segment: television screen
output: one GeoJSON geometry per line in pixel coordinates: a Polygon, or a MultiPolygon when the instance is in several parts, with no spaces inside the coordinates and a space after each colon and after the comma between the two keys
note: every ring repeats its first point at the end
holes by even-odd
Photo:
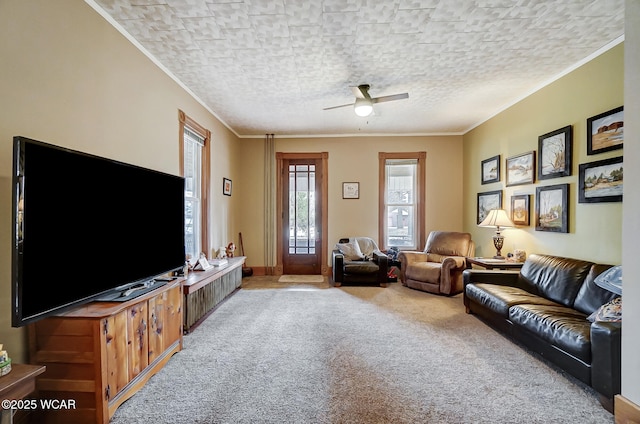
{"type": "Polygon", "coordinates": [[[92,300],[117,288],[124,288],[182,268],[185,262],[184,243],[184,178],[59,147],[22,137],[14,137],[13,193],[12,325],[17,327],[92,300]]]}

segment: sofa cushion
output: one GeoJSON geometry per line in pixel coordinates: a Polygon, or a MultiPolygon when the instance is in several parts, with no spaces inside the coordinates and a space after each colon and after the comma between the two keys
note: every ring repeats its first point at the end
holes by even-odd
{"type": "Polygon", "coordinates": [[[592,262],[568,258],[558,257],[553,256],[532,254],[525,262],[520,272],[519,283],[535,294],[539,294],[542,296],[569,307],[573,307],[574,301],[593,264],[592,262]]]}
{"type": "Polygon", "coordinates": [[[409,266],[407,266],[405,273],[407,279],[410,279],[427,282],[439,282],[440,278],[441,270],[441,264],[438,262],[416,262],[418,263],[413,263],[409,266]]]}
{"type": "Polygon", "coordinates": [[[345,260],[343,268],[345,274],[374,274],[379,271],[379,267],[374,262],[370,261],[360,260],[362,261],[349,261],[345,260]]]}
{"type": "Polygon", "coordinates": [[[579,291],[574,304],[574,308],[586,314],[590,314],[597,310],[602,305],[618,296],[618,295],[602,288],[595,284],[595,278],[600,274],[611,267],[610,265],[604,265],[594,264],[591,268],[589,273],[579,291]]]}
{"type": "Polygon", "coordinates": [[[477,303],[508,319],[509,307],[520,304],[533,304],[555,306],[561,306],[554,302],[528,292],[522,289],[510,286],[497,285],[485,283],[467,284],[465,293],[466,297],[477,303]]]}
{"type": "Polygon", "coordinates": [[[344,256],[345,260],[355,260],[364,259],[364,256],[360,248],[358,243],[354,241],[355,242],[341,243],[336,243],[336,247],[344,256]]]}
{"type": "Polygon", "coordinates": [[[558,347],[564,351],[587,363],[591,362],[590,323],[587,319],[586,315],[569,307],[523,304],[514,306],[509,309],[509,318],[514,325],[521,326],[549,343],[558,347]]]}

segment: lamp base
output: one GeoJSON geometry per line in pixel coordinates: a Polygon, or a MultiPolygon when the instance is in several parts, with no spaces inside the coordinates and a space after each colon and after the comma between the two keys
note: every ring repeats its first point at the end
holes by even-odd
{"type": "Polygon", "coordinates": [[[496,248],[496,255],[492,258],[497,259],[505,259],[501,254],[501,250],[503,246],[504,238],[500,233],[497,233],[493,238],[494,247],[496,248]]]}

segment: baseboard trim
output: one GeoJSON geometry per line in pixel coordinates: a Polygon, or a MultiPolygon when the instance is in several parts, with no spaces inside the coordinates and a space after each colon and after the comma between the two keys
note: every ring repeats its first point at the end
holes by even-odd
{"type": "Polygon", "coordinates": [[[615,420],[616,424],[640,424],[640,406],[632,402],[621,395],[615,395],[614,410],[615,420]]]}

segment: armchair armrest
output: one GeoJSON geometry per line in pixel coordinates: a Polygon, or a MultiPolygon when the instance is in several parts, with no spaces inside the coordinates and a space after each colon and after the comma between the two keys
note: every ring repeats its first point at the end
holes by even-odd
{"type": "Polygon", "coordinates": [[[373,256],[372,260],[378,265],[378,277],[377,279],[379,284],[386,286],[388,279],[388,256],[380,251],[378,250],[373,252],[373,256]]]}
{"type": "Polygon", "coordinates": [[[344,255],[338,250],[332,250],[332,262],[333,266],[332,269],[333,279],[334,283],[343,283],[344,268],[343,270],[344,262],[344,255]]]}

